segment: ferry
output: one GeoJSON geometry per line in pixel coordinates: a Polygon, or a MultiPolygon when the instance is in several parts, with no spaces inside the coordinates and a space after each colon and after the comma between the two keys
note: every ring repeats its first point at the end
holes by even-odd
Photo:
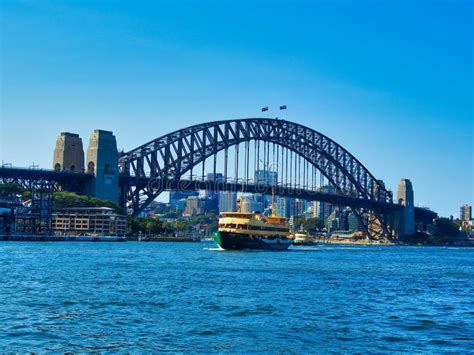
{"type": "Polygon", "coordinates": [[[218,231],[214,233],[213,238],[215,242],[220,248],[228,250],[235,250],[250,249],[259,250],[282,251],[286,250],[292,245],[293,241],[291,238],[287,219],[276,215],[274,207],[274,203],[272,203],[272,216],[265,216],[258,212],[249,213],[239,212],[224,212],[220,214],[218,227],[218,231]]]}
{"type": "Polygon", "coordinates": [[[306,232],[302,231],[301,231],[299,232],[298,232],[294,235],[293,242],[294,245],[309,246],[313,246],[318,245],[318,243],[310,238],[308,236],[306,232]]]}

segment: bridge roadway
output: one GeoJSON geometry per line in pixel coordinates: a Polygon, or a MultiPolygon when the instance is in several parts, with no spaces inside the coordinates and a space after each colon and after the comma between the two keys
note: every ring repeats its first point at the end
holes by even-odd
{"type": "Polygon", "coordinates": [[[57,171],[50,169],[38,169],[15,167],[0,167],[0,183],[17,183],[27,189],[37,187],[35,188],[44,187],[45,184],[51,186],[51,189],[56,190],[58,184],[61,188],[61,190],[81,193],[85,184],[94,178],[93,174],[81,172],[57,171]]]}
{"type": "MultiPolygon", "coordinates": [[[[151,180],[146,177],[142,178],[138,177],[121,175],[120,179],[122,184],[131,184],[138,186],[151,185],[153,189],[189,191],[201,190],[220,191],[229,191],[249,193],[254,193],[272,195],[272,186],[265,184],[257,184],[245,183],[242,181],[231,181],[225,182],[221,181],[195,180],[184,179],[178,180],[163,180],[159,179],[151,180]]],[[[348,207],[376,209],[388,212],[398,210],[403,206],[396,204],[388,204],[384,201],[379,202],[369,199],[361,198],[338,194],[331,194],[295,187],[275,185],[275,195],[279,196],[297,198],[309,201],[319,201],[348,207]]]]}
{"type": "MultiPolygon", "coordinates": [[[[23,187],[27,181],[29,184],[41,182],[54,182],[60,184],[64,190],[77,192],[80,187],[94,178],[93,174],[78,172],[59,171],[44,169],[36,169],[13,167],[0,167],[0,182],[23,182],[23,187]]],[[[388,204],[384,202],[378,202],[373,200],[343,195],[331,194],[302,189],[297,187],[292,187],[277,185],[275,188],[275,195],[280,196],[299,198],[310,201],[318,201],[330,203],[337,205],[359,208],[375,208],[389,212],[399,210],[402,206],[395,204],[388,204]]],[[[270,185],[246,184],[242,182],[217,182],[198,180],[187,180],[172,180],[166,181],[154,180],[152,184],[164,184],[166,190],[178,190],[185,191],[202,190],[206,189],[214,191],[229,191],[253,193],[271,194],[272,187],[270,185]]],[[[120,185],[130,184],[141,185],[147,185],[150,181],[148,177],[143,178],[121,174],[120,179],[120,185]]],[[[415,207],[415,214],[419,219],[429,220],[437,217],[436,213],[428,209],[415,207]]]]}
{"type": "Polygon", "coordinates": [[[80,172],[62,171],[58,171],[50,169],[39,169],[16,167],[0,167],[0,178],[4,179],[7,178],[17,178],[33,180],[39,180],[52,181],[59,182],[67,180],[76,179],[80,181],[89,181],[94,178],[94,175],[89,173],[80,172]]]}

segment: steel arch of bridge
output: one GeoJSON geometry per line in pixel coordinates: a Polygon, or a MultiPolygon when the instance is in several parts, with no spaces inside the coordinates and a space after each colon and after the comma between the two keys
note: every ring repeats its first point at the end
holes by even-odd
{"type": "MultiPolygon", "coordinates": [[[[169,186],[176,185],[186,173],[209,158],[224,150],[227,158],[227,148],[254,140],[277,144],[292,151],[306,160],[318,170],[337,190],[340,195],[363,200],[372,201],[382,206],[393,204],[392,194],[348,151],[328,137],[308,127],[284,120],[263,118],[248,118],[204,123],[175,131],[163,136],[121,155],[119,161],[122,178],[121,204],[132,209],[135,215],[141,211],[169,186]]],[[[382,220],[380,213],[375,215],[375,220],[382,220]]],[[[382,221],[382,225],[388,224],[382,221]]]]}

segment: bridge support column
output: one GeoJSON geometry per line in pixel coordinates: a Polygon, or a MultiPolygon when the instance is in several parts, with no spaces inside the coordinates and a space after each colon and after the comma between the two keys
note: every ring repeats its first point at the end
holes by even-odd
{"type": "Polygon", "coordinates": [[[116,139],[112,132],[101,130],[95,130],[90,138],[87,152],[86,167],[86,172],[94,174],[95,178],[90,183],[88,187],[88,194],[101,199],[108,200],[119,205],[119,180],[118,153],[116,139]]]}
{"type": "Polygon", "coordinates": [[[412,184],[410,180],[406,179],[402,179],[399,184],[397,193],[397,197],[398,203],[404,207],[398,211],[396,221],[396,229],[399,235],[403,237],[404,236],[412,235],[416,232],[415,228],[414,205],[414,194],[412,184]]]}
{"type": "Polygon", "coordinates": [[[82,140],[78,134],[62,132],[57,139],[53,159],[53,169],[57,171],[61,171],[84,172],[84,154],[82,140]]]}

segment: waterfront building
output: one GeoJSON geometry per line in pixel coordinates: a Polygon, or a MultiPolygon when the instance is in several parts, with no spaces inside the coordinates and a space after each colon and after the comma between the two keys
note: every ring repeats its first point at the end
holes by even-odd
{"type": "Polygon", "coordinates": [[[340,224],[340,212],[339,208],[334,208],[330,215],[328,216],[326,226],[329,232],[330,231],[337,230],[341,229],[340,224]]]}
{"type": "Polygon", "coordinates": [[[70,208],[61,208],[53,210],[52,219],[52,231],[57,234],[68,235],[73,235],[122,236],[128,233],[128,228],[126,216],[117,213],[114,209],[106,207],[72,207],[70,208]]]}
{"type": "Polygon", "coordinates": [[[470,221],[472,218],[472,206],[468,205],[469,204],[465,204],[460,207],[460,220],[463,221],[470,221]]]}
{"type": "Polygon", "coordinates": [[[352,212],[350,208],[344,208],[337,206],[333,210],[329,216],[327,222],[326,226],[328,230],[340,230],[338,231],[346,230],[350,230],[352,226],[352,231],[360,231],[364,230],[363,226],[358,218],[354,214],[355,220],[350,221],[353,223],[350,227],[349,219],[352,212]]]}
{"type": "Polygon", "coordinates": [[[339,229],[342,230],[349,230],[349,222],[348,224],[349,215],[352,211],[351,208],[347,208],[339,207],[340,212],[339,219],[339,229]]]}

